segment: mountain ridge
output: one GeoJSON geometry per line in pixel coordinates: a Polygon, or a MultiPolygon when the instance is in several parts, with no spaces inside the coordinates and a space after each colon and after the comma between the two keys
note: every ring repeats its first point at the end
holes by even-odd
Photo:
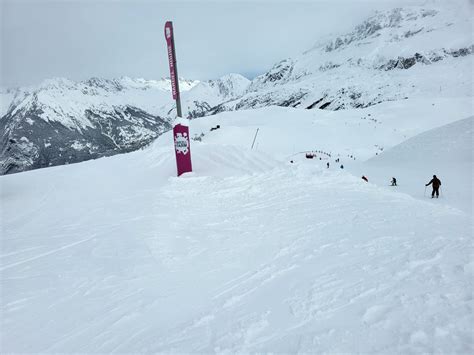
{"type": "MultiPolygon", "coordinates": [[[[215,80],[201,81],[180,79],[182,106],[184,116],[191,119],[215,114],[219,112],[258,108],[272,105],[305,109],[336,110],[367,107],[387,101],[395,101],[419,97],[438,97],[447,94],[463,97],[472,96],[471,83],[465,74],[472,69],[473,39],[468,11],[461,12],[461,7],[450,8],[438,6],[412,6],[376,13],[358,25],[350,32],[321,40],[308,50],[297,56],[281,60],[266,72],[250,81],[239,74],[229,74],[215,80]]],[[[21,143],[16,150],[12,147],[24,137],[40,152],[51,146],[68,150],[72,157],[77,150],[72,147],[94,145],[98,154],[82,155],[80,159],[94,158],[102,155],[122,153],[145,145],[171,127],[171,123],[176,115],[176,107],[171,98],[169,77],[158,80],[135,79],[127,77],[108,79],[94,77],[77,83],[64,78],[48,79],[38,86],[0,91],[2,105],[0,105],[0,156],[1,174],[21,171],[49,165],[30,164],[42,154],[34,154],[21,143]],[[51,127],[58,122],[77,137],[66,141],[52,139],[59,129],[51,127]],[[47,123],[42,129],[34,130],[35,122],[40,119],[47,123]],[[93,135],[102,139],[87,143],[92,131],[97,131],[93,135]],[[10,152],[17,151],[13,162],[10,152]]],[[[71,159],[51,163],[70,163],[83,160],[71,159]]]]}

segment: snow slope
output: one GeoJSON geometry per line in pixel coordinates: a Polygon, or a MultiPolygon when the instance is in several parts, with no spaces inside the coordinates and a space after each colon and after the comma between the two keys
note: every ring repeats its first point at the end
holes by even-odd
{"type": "Polygon", "coordinates": [[[370,177],[370,181],[380,185],[387,185],[390,178],[389,174],[396,176],[398,181],[400,191],[419,197],[431,195],[431,186],[424,190],[423,183],[428,183],[434,173],[442,180],[441,198],[451,205],[462,209],[472,216],[473,168],[473,127],[474,117],[471,117],[422,133],[394,147],[354,169],[360,173],[370,177]]]}
{"type": "MultiPolygon", "coordinates": [[[[176,179],[171,135],[167,132],[144,150],[97,160],[0,177],[2,230],[0,262],[1,300],[1,352],[256,352],[473,353],[473,308],[472,215],[447,204],[418,199],[404,193],[365,182],[340,168],[325,169],[326,160],[304,159],[304,153],[293,155],[294,151],[320,150],[340,156],[350,168],[349,153],[367,159],[378,151],[373,144],[390,136],[386,149],[424,131],[468,117],[471,109],[467,97],[448,102],[456,107],[456,114],[438,101],[406,100],[363,109],[334,112],[275,108],[227,113],[191,121],[191,134],[204,132],[201,141],[192,141],[194,172],[176,179]],[[249,150],[256,128],[260,128],[255,150],[249,150]],[[222,128],[209,132],[217,122],[222,128]],[[417,116],[416,125],[409,115],[417,116]]],[[[427,142],[437,135],[427,135],[427,142]]]]}
{"type": "MultiPolygon", "coordinates": [[[[0,91],[0,174],[6,174],[45,167],[74,163],[86,160],[132,151],[144,146],[171,127],[169,123],[175,115],[170,79],[152,80],[123,78],[110,80],[99,78],[92,78],[83,82],[76,82],[62,78],[46,80],[40,86],[0,91]]],[[[186,115],[200,116],[213,105],[241,96],[250,81],[239,74],[230,74],[216,80],[201,82],[179,79],[180,86],[183,97],[183,109],[186,115]],[[193,90],[191,97],[187,94],[193,90]]]]}
{"type": "Polygon", "coordinates": [[[472,56],[474,48],[472,19],[473,5],[467,1],[441,2],[427,2],[422,6],[409,6],[376,13],[358,25],[349,33],[333,35],[329,38],[320,39],[314,47],[300,55],[294,55],[277,63],[266,73],[252,80],[245,95],[235,100],[221,104],[209,112],[217,112],[277,105],[304,108],[337,110],[355,107],[366,107],[388,101],[419,98],[472,95],[472,56]]]}
{"type": "MultiPolygon", "coordinates": [[[[330,154],[334,159],[339,157],[342,163],[350,166],[355,162],[347,157],[352,154],[358,160],[366,160],[375,156],[383,151],[427,130],[445,125],[467,117],[473,114],[471,97],[458,97],[452,98],[412,99],[390,102],[362,109],[350,109],[338,111],[314,110],[302,110],[293,108],[273,107],[222,113],[192,121],[191,136],[203,136],[202,140],[209,143],[234,144],[250,149],[257,127],[259,131],[255,145],[258,150],[270,152],[286,160],[303,158],[306,151],[323,151],[330,154]],[[220,130],[210,132],[210,128],[221,125],[220,130]]],[[[320,155],[324,160],[329,158],[325,155],[320,155]]]]}
{"type": "MultiPolygon", "coordinates": [[[[369,18],[350,33],[318,44],[302,56],[277,63],[269,72],[250,83],[234,74],[217,82],[203,83],[183,94],[184,108],[202,115],[218,97],[227,101],[207,112],[218,114],[190,121],[194,172],[177,179],[171,133],[165,133],[148,147],[132,153],[0,177],[0,353],[149,353],[156,352],[205,353],[256,352],[312,353],[474,353],[473,287],[474,273],[472,234],[472,32],[470,12],[438,2],[436,7],[398,9],[369,18]],[[423,186],[434,172],[443,180],[441,199],[430,200],[423,186]],[[398,177],[399,188],[387,186],[392,175],[398,177]],[[244,110],[273,104],[288,106],[244,110]],[[325,110],[301,110],[290,106],[329,109],[325,110]],[[369,184],[360,179],[361,173],[369,176],[369,184]],[[257,131],[254,149],[250,149],[257,131]]],[[[121,83],[97,79],[81,84],[53,80],[37,93],[36,102],[46,102],[53,112],[73,112],[60,122],[79,131],[88,127],[87,120],[73,116],[83,97],[103,111],[103,95],[112,108],[121,101],[121,94],[133,106],[145,107],[147,112],[173,111],[166,100],[154,99],[162,84],[125,79],[121,83]],[[62,97],[68,85],[75,94],[62,97]]],[[[16,103],[27,110],[28,99],[16,103]]],[[[48,125],[59,122],[48,116],[48,125]]]]}

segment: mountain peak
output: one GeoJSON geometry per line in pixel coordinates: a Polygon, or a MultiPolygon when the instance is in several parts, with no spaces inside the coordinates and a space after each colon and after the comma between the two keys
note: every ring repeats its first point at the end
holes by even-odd
{"type": "Polygon", "coordinates": [[[381,12],[379,11],[355,27],[353,31],[347,34],[340,36],[325,44],[324,49],[327,53],[357,42],[361,42],[381,36],[384,41],[396,40],[402,37],[408,38],[423,31],[433,30],[434,25],[433,21],[428,21],[423,18],[433,17],[437,15],[438,11],[434,9],[428,9],[420,7],[410,7],[406,8],[396,8],[386,11],[381,12]]]}

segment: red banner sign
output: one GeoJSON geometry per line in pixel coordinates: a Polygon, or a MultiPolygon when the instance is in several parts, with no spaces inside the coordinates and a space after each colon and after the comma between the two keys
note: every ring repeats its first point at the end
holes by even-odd
{"type": "Polygon", "coordinates": [[[176,75],[176,63],[174,43],[173,28],[172,23],[173,22],[169,21],[165,23],[165,36],[167,43],[168,61],[169,59],[170,76],[172,88],[172,94],[174,99],[176,100],[178,96],[178,92],[176,80],[177,80],[176,75]]]}
{"type": "MultiPolygon", "coordinates": [[[[193,171],[192,170],[190,147],[189,126],[178,123],[174,126],[173,131],[174,142],[177,167],[177,175],[179,176],[184,173],[193,171]]],[[[174,43],[173,26],[171,21],[166,22],[164,30],[167,43],[167,49],[169,62],[171,83],[172,87],[172,95],[176,102],[177,117],[182,117],[177,72],[176,57],[174,43]]]]}
{"type": "Polygon", "coordinates": [[[175,151],[177,166],[177,175],[179,176],[184,173],[192,171],[191,157],[190,148],[189,127],[179,124],[177,124],[173,129],[174,143],[175,147],[175,151]]]}

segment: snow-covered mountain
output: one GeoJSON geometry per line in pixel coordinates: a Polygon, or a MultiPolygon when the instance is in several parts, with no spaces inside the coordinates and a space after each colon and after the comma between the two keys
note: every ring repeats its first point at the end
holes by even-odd
{"type": "MultiPolygon", "coordinates": [[[[239,74],[232,73],[224,76],[216,80],[202,81],[188,91],[184,92],[181,96],[183,113],[186,117],[191,118],[201,117],[207,114],[211,109],[219,104],[236,99],[244,95],[250,84],[250,80],[239,74]]],[[[167,115],[176,116],[176,105],[170,102],[169,109],[165,109],[167,115]]]]}
{"type": "MultiPolygon", "coordinates": [[[[124,77],[113,80],[94,78],[80,83],[61,78],[47,80],[37,87],[10,89],[0,92],[1,101],[0,110],[0,175],[38,168],[73,163],[103,156],[132,151],[144,146],[171,127],[170,122],[176,114],[175,106],[170,95],[171,84],[169,79],[153,80],[135,79],[124,77]]],[[[180,87],[184,112],[191,117],[201,116],[211,108],[223,102],[242,96],[251,81],[238,74],[230,74],[218,79],[204,82],[180,79],[180,87]]]]}
{"type": "MultiPolygon", "coordinates": [[[[465,3],[444,5],[440,2],[423,6],[412,6],[376,13],[348,33],[319,40],[315,46],[301,55],[282,60],[266,73],[250,81],[239,74],[229,74],[219,79],[201,82],[181,80],[183,116],[193,118],[215,114],[219,112],[258,108],[273,105],[306,109],[336,110],[367,107],[389,101],[431,97],[468,96],[472,94],[471,77],[465,74],[471,72],[474,46],[469,4],[465,3]]],[[[0,118],[0,152],[1,174],[78,161],[133,150],[145,145],[170,127],[170,123],[177,113],[171,97],[169,78],[157,81],[125,78],[111,80],[94,78],[84,82],[77,83],[64,79],[47,80],[40,87],[5,91],[1,93],[0,118]]]]}
{"type": "Polygon", "coordinates": [[[471,10],[462,6],[471,6],[460,2],[457,6],[430,5],[426,7],[415,6],[403,8],[396,8],[390,11],[377,13],[356,27],[350,33],[319,41],[314,47],[297,57],[285,59],[278,63],[266,73],[252,80],[245,95],[238,99],[218,105],[210,110],[211,114],[222,111],[261,107],[271,105],[288,106],[312,109],[317,108],[335,110],[351,107],[357,108],[370,106],[385,101],[427,96],[443,96],[448,92],[452,94],[467,94],[472,90],[470,80],[463,75],[472,68],[472,56],[474,48],[471,10]]]}
{"type": "MultiPolygon", "coordinates": [[[[43,167],[72,163],[99,157],[135,150],[145,145],[170,128],[169,118],[161,115],[159,110],[160,106],[171,100],[169,79],[153,80],[123,78],[114,80],[92,78],[83,82],[76,82],[61,78],[46,80],[40,86],[6,90],[1,93],[0,142],[0,174],[10,173],[43,167]]],[[[197,81],[179,80],[183,90],[188,90],[197,84],[197,81]]]]}

